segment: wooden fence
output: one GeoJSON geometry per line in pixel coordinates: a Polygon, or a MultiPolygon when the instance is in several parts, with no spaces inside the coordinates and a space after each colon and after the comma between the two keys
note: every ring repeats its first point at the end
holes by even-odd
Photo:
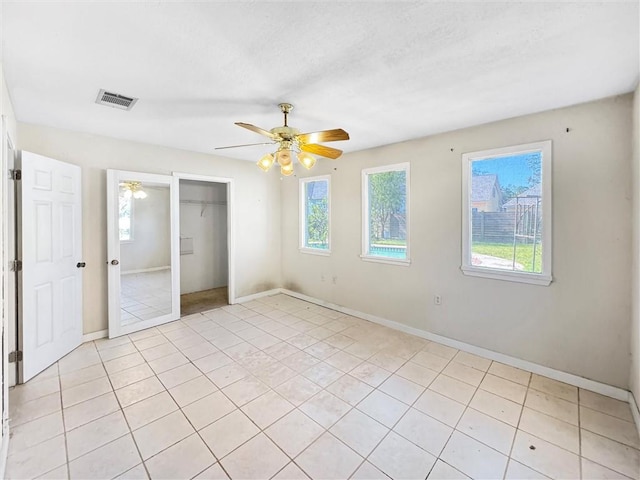
{"type": "Polygon", "coordinates": [[[517,205],[512,211],[498,212],[481,212],[473,211],[472,216],[472,241],[476,242],[499,243],[529,243],[540,242],[542,218],[539,200],[532,204],[517,205]]]}

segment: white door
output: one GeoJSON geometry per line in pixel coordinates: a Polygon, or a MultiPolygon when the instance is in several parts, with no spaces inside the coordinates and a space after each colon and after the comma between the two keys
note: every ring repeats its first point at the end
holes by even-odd
{"type": "Polygon", "coordinates": [[[20,379],[24,383],[82,343],[82,266],[81,191],[81,171],[80,167],[28,152],[21,151],[22,178],[20,182],[21,251],[22,265],[21,283],[22,298],[19,342],[23,356],[20,379]]]}
{"type": "Polygon", "coordinates": [[[112,338],[180,319],[180,292],[178,179],[172,176],[115,170],[107,170],[108,282],[109,304],[109,337],[112,338]]]}

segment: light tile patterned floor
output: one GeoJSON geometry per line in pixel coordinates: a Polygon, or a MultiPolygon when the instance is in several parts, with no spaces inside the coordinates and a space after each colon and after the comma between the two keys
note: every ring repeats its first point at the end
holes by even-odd
{"type": "Polygon", "coordinates": [[[239,305],[229,306],[121,338],[86,343],[33,380],[10,391],[12,433],[7,478],[172,478],[381,479],[528,478],[639,478],[640,443],[628,404],[498,363],[282,295],[277,295],[239,305]]]}
{"type": "Polygon", "coordinates": [[[171,273],[170,268],[149,272],[123,274],[121,278],[121,320],[123,326],[163,315],[171,312],[171,273]]]}

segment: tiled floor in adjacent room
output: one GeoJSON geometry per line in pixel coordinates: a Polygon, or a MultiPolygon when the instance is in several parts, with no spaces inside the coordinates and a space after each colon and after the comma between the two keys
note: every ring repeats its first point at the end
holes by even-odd
{"type": "Polygon", "coordinates": [[[10,391],[11,439],[6,478],[100,478],[305,479],[352,479],[557,478],[638,478],[640,474],[640,443],[628,404],[380,326],[283,295],[278,295],[183,318],[176,322],[113,340],[86,343],[31,381],[10,391]]]}

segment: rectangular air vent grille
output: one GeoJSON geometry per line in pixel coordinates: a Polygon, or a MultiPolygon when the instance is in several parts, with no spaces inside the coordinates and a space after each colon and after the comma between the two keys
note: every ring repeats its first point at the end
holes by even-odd
{"type": "Polygon", "coordinates": [[[97,104],[108,106],[115,108],[126,110],[130,110],[134,106],[138,99],[106,91],[104,89],[100,90],[96,100],[97,104]]]}

